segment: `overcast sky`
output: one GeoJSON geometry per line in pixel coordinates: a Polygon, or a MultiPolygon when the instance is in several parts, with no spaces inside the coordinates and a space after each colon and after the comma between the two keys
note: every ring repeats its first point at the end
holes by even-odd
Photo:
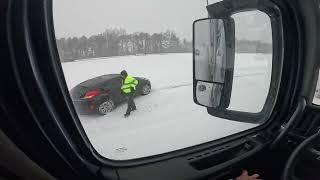
{"type": "Polygon", "coordinates": [[[190,40],[192,35],[192,22],[197,19],[207,17],[206,4],[206,0],[53,0],[53,6],[55,29],[57,38],[75,36],[80,36],[84,35],[88,36],[102,32],[107,28],[111,28],[120,27],[126,29],[129,33],[142,31],[151,33],[162,32],[168,29],[175,30],[179,36],[190,40]]]}
{"type": "MultiPolygon", "coordinates": [[[[176,31],[180,38],[192,39],[192,24],[194,20],[207,17],[206,0],[53,0],[53,12],[56,36],[57,38],[66,37],[79,37],[83,35],[88,36],[104,32],[106,28],[122,28],[126,29],[128,33],[139,32],[157,33],[162,32],[168,29],[176,31]]],[[[271,42],[271,28],[270,21],[267,15],[260,12],[256,13],[242,13],[235,16],[236,28],[236,39],[261,40],[267,42],[271,42]]],[[[219,1],[220,0],[209,0],[209,4],[219,1]]]]}

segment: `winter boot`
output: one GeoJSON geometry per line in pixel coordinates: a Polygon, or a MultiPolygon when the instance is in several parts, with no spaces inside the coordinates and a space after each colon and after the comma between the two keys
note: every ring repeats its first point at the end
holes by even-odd
{"type": "Polygon", "coordinates": [[[131,113],[128,113],[124,114],[124,116],[125,118],[131,115],[129,114],[131,113]]]}

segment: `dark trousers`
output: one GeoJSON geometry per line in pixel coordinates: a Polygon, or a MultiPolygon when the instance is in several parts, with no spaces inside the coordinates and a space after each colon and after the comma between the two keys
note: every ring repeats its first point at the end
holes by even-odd
{"type": "Polygon", "coordinates": [[[130,114],[131,111],[136,110],[136,106],[134,102],[134,92],[127,94],[127,98],[128,104],[126,114],[130,114]]]}

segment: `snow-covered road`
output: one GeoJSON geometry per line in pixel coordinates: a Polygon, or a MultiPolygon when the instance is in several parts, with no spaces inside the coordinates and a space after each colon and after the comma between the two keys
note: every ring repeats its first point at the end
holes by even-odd
{"type": "MultiPolygon", "coordinates": [[[[129,118],[122,118],[127,105],[121,105],[112,112],[106,116],[84,115],[79,116],[81,122],[91,142],[97,151],[102,155],[108,158],[118,160],[123,160],[132,159],[160,154],[200,144],[233,134],[256,126],[257,125],[238,122],[228,121],[208,115],[205,108],[194,104],[192,94],[192,54],[164,54],[162,55],[132,56],[104,58],[64,63],[62,65],[64,71],[67,84],[70,89],[81,82],[94,77],[105,74],[119,73],[121,70],[126,69],[128,73],[134,76],[146,77],[151,81],[153,89],[151,93],[147,96],[137,97],[136,104],[138,108],[129,118]]],[[[253,112],[259,112],[263,106],[268,90],[270,78],[270,55],[241,54],[236,56],[236,64],[234,81],[231,104],[231,109],[253,112]]]]}

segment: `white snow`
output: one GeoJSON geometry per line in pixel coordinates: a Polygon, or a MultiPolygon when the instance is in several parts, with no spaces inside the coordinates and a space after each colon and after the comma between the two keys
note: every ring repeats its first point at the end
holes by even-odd
{"type": "MultiPolygon", "coordinates": [[[[74,62],[62,63],[66,81],[69,89],[81,82],[94,77],[105,74],[118,73],[125,68],[129,74],[150,79],[152,86],[152,91],[149,95],[136,98],[135,100],[138,110],[133,112],[128,118],[122,117],[126,109],[126,105],[121,105],[112,112],[106,116],[90,115],[79,115],[79,118],[91,142],[96,150],[103,156],[110,159],[119,160],[133,159],[155,155],[173,151],[215,140],[242,131],[258,126],[256,124],[252,124],[230,121],[214,117],[208,114],[205,108],[197,105],[193,102],[192,91],[192,54],[164,54],[162,55],[132,56],[105,58],[90,60],[83,60],[74,62]]],[[[259,112],[263,106],[269,88],[270,76],[270,55],[252,54],[238,54],[236,57],[235,74],[231,104],[231,109],[252,112],[259,112]]]]}

